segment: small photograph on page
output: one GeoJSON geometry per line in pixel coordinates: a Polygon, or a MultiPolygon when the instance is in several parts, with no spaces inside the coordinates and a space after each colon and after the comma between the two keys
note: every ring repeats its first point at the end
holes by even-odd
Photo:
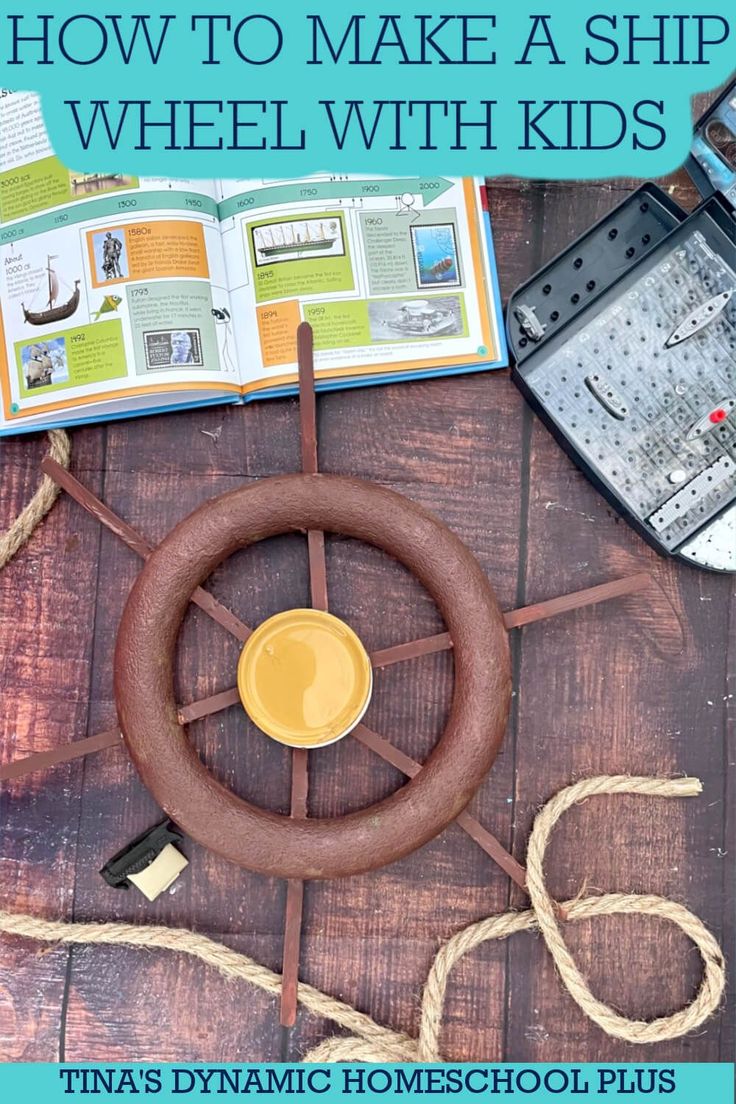
{"type": "Polygon", "coordinates": [[[125,230],[121,228],[110,228],[95,233],[91,236],[95,266],[95,275],[98,282],[122,279],[129,275],[129,271],[125,238],[125,230]]]}
{"type": "Polygon", "coordinates": [[[454,225],[450,223],[414,226],[410,228],[418,289],[437,286],[450,287],[460,286],[461,281],[454,225]]]}
{"type": "Polygon", "coordinates": [[[99,195],[122,189],[129,189],[138,187],[139,181],[137,177],[120,173],[86,173],[70,171],[69,175],[71,193],[76,198],[91,195],[99,195]]]}
{"type": "Polygon", "coordinates": [[[62,336],[21,346],[20,354],[21,364],[26,387],[30,391],[65,382],[69,379],[69,373],[66,350],[66,341],[62,336]]]}
{"type": "Polygon", "coordinates": [[[147,369],[152,370],[182,366],[203,367],[201,334],[199,329],[180,329],[178,330],[162,330],[143,333],[147,369]]]}
{"type": "Polygon", "coordinates": [[[426,298],[419,298],[380,300],[369,300],[368,305],[370,335],[373,342],[384,341],[418,340],[442,337],[463,337],[467,331],[460,295],[426,298]]]}

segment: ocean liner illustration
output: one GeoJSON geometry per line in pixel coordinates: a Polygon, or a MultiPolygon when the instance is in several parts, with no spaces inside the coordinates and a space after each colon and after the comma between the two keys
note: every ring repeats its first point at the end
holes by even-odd
{"type": "Polygon", "coordinates": [[[258,234],[256,249],[261,258],[265,259],[290,254],[315,253],[330,249],[338,239],[339,225],[335,220],[328,223],[326,232],[324,222],[311,220],[305,223],[306,229],[305,235],[295,230],[292,224],[288,223],[279,224],[272,227],[259,227],[254,234],[258,234]]]}

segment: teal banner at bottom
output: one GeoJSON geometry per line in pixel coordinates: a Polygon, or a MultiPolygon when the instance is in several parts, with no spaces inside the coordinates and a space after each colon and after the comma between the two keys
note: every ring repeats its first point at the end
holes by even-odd
{"type": "Polygon", "coordinates": [[[657,1100],[675,1104],[734,1104],[734,1064],[568,1064],[552,1065],[495,1064],[375,1065],[366,1064],[304,1065],[272,1064],[193,1065],[16,1064],[0,1064],[0,1100],[19,1100],[19,1092],[49,1104],[82,1097],[102,1101],[154,1096],[162,1102],[211,1100],[232,1097],[262,1097],[272,1102],[302,1100],[315,1104],[361,1098],[361,1104],[383,1101],[449,1097],[458,1104],[490,1098],[543,1104],[622,1100],[634,1104],[657,1100]]]}

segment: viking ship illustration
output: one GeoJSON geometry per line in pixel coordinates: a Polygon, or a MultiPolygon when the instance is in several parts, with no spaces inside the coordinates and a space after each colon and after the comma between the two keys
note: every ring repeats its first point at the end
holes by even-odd
{"type": "Polygon", "coordinates": [[[79,305],[80,295],[80,280],[75,280],[73,292],[68,300],[62,304],[56,305],[59,296],[60,286],[59,276],[51,263],[59,258],[55,256],[47,256],[46,275],[37,288],[36,295],[41,286],[47,281],[48,300],[46,309],[36,312],[27,309],[23,303],[21,304],[25,320],[29,324],[39,326],[59,322],[73,315],[79,305]]]}

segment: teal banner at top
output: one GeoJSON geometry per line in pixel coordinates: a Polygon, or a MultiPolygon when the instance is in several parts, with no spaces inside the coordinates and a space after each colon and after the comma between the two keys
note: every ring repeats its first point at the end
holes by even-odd
{"type": "Polygon", "coordinates": [[[40,91],[53,146],[63,162],[82,171],[117,171],[147,175],[275,179],[316,171],[410,175],[514,174],[550,178],[581,178],[612,175],[659,176],[672,170],[685,160],[691,139],[691,96],[724,82],[733,68],[736,13],[732,0],[644,0],[616,2],[458,0],[443,6],[415,0],[316,0],[312,3],[228,3],[224,0],[93,4],[6,1],[0,13],[0,61],[4,83],[11,89],[40,91]]]}
{"type": "Polygon", "coordinates": [[[455,1104],[467,1104],[488,1099],[535,1104],[576,1104],[626,1101],[630,1104],[665,1101],[669,1104],[734,1104],[732,1064],[648,1064],[472,1065],[468,1064],[310,1065],[263,1064],[213,1065],[69,1064],[0,1064],[0,1098],[12,1101],[28,1098],[56,1104],[76,1098],[101,1101],[152,1097],[164,1104],[172,1102],[260,1098],[272,1104],[303,1101],[312,1104],[403,1102],[449,1099],[455,1104]]]}

